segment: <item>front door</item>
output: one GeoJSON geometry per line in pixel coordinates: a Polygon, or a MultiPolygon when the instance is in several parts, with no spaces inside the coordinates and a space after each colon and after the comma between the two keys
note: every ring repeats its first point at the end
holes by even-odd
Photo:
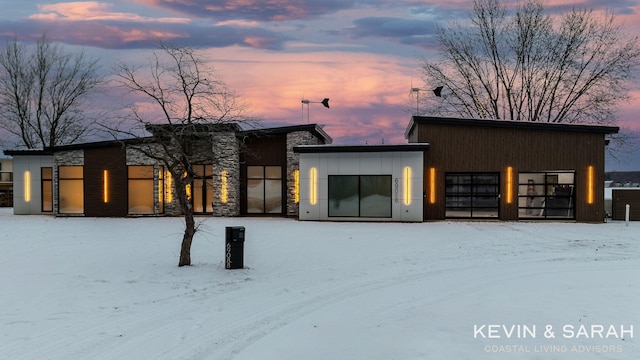
{"type": "Polygon", "coordinates": [[[194,209],[194,213],[201,214],[209,214],[213,213],[213,169],[212,165],[200,165],[193,165],[195,174],[192,187],[192,198],[194,209]]]}

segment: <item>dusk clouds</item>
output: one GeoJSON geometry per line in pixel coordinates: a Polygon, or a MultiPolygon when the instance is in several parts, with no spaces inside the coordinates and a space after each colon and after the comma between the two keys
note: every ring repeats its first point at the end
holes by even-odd
{"type": "MultiPolygon", "coordinates": [[[[15,38],[27,42],[35,41],[45,33],[49,39],[65,44],[83,47],[89,53],[99,53],[105,63],[140,56],[157,47],[159,39],[180,46],[196,47],[206,52],[219,73],[249,104],[254,115],[270,126],[307,123],[307,116],[302,116],[301,101],[303,97],[313,101],[331,97],[331,110],[310,105],[310,122],[326,124],[326,129],[338,143],[404,143],[403,133],[415,104],[409,87],[422,86],[417,58],[437,56],[436,30],[438,26],[467,19],[472,3],[468,0],[112,0],[98,1],[21,0],[7,5],[0,14],[0,42],[15,38]]],[[[546,2],[547,8],[558,14],[572,7],[614,10],[630,34],[640,34],[640,0],[557,0],[546,2]]],[[[620,121],[623,126],[640,131],[640,85],[631,92],[632,99],[620,109],[620,121]]]]}

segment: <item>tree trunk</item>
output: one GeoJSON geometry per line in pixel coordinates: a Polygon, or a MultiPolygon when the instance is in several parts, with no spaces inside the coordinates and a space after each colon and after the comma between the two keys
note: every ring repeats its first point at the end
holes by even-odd
{"type": "Polygon", "coordinates": [[[183,212],[185,223],[185,228],[182,241],[178,267],[191,266],[191,259],[190,255],[193,238],[196,231],[196,226],[194,216],[194,210],[188,195],[187,194],[187,186],[192,183],[190,178],[181,178],[182,174],[174,174],[173,176],[178,179],[175,184],[180,204],[183,212]]]}
{"type": "Polygon", "coordinates": [[[179,267],[191,265],[191,259],[190,254],[193,237],[196,231],[193,210],[191,206],[185,206],[185,229],[182,242],[179,263],[179,267]]]}

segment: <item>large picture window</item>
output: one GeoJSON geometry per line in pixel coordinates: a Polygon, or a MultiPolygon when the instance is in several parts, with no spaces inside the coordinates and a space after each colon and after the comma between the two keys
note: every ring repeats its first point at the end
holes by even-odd
{"type": "Polygon", "coordinates": [[[574,218],[574,187],[575,173],[572,171],[552,171],[548,172],[537,172],[519,173],[519,180],[518,199],[519,201],[519,218],[574,218]]]}
{"type": "Polygon", "coordinates": [[[450,173],[445,176],[446,217],[453,218],[497,218],[499,214],[499,174],[495,173],[450,173]]]}
{"type": "Polygon", "coordinates": [[[132,215],[145,215],[154,214],[154,165],[144,165],[142,166],[128,166],[128,213],[132,215]]]}
{"type": "Polygon", "coordinates": [[[254,214],[280,214],[283,212],[282,199],[282,166],[247,166],[247,213],[254,214]]]}
{"type": "Polygon", "coordinates": [[[83,166],[58,166],[59,192],[59,213],[64,214],[84,214],[84,187],[83,166]]]}
{"type": "Polygon", "coordinates": [[[328,179],[329,207],[328,212],[328,216],[333,217],[370,217],[391,218],[392,196],[392,177],[389,175],[331,175],[328,179]]]}

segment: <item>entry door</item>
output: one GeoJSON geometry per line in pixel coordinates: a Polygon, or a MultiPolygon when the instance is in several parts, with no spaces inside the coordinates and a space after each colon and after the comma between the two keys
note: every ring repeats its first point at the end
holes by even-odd
{"type": "Polygon", "coordinates": [[[192,187],[193,189],[193,194],[192,198],[194,209],[194,213],[207,214],[211,214],[213,211],[213,169],[212,165],[194,165],[195,176],[192,187]]]}
{"type": "Polygon", "coordinates": [[[445,192],[446,202],[446,217],[451,218],[497,218],[499,215],[499,200],[500,196],[499,173],[448,173],[445,178],[446,184],[445,192]]]}

